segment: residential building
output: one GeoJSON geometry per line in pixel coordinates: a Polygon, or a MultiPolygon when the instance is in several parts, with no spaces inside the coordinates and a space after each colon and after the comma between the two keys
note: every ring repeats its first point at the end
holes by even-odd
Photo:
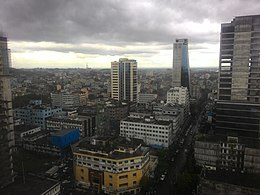
{"type": "Polygon", "coordinates": [[[22,120],[25,124],[36,125],[42,127],[44,130],[46,126],[46,119],[49,117],[53,116],[57,113],[58,113],[62,112],[62,108],[56,107],[52,107],[45,105],[41,104],[41,101],[37,102],[39,103],[33,102],[27,106],[15,109],[14,112],[14,117],[22,120]]]}
{"type": "Polygon", "coordinates": [[[129,59],[125,58],[120,58],[118,62],[117,61],[111,62],[111,95],[112,99],[117,99],[115,100],[121,101],[123,100],[136,102],[137,100],[137,64],[136,60],[129,59]]]}
{"type": "Polygon", "coordinates": [[[16,145],[22,145],[22,141],[24,136],[36,133],[41,131],[41,127],[33,125],[30,125],[22,124],[20,125],[14,126],[15,137],[15,141],[16,145]]]}
{"type": "Polygon", "coordinates": [[[8,44],[7,38],[0,32],[0,189],[6,185],[12,182],[14,178],[13,167],[12,155],[13,147],[15,146],[14,131],[13,119],[12,104],[11,87],[10,82],[10,76],[9,72],[10,62],[8,44]]]}
{"type": "Polygon", "coordinates": [[[120,136],[130,138],[134,138],[141,139],[148,145],[158,148],[165,147],[169,147],[173,142],[176,135],[180,129],[180,116],[177,114],[168,118],[165,116],[154,116],[150,114],[136,113],[130,113],[130,116],[120,121],[120,136]]]}
{"type": "Polygon", "coordinates": [[[189,64],[188,45],[188,39],[176,39],[175,43],[173,45],[173,72],[172,83],[172,87],[179,87],[184,86],[182,87],[187,87],[188,90],[190,90],[190,71],[189,64]]]}
{"type": "Polygon", "coordinates": [[[97,189],[100,194],[102,190],[105,194],[112,194],[119,195],[129,193],[134,194],[138,194],[140,190],[140,186],[139,185],[141,180],[144,175],[150,175],[154,168],[154,161],[150,164],[149,147],[143,146],[142,140],[133,139],[131,140],[120,137],[116,138],[108,137],[95,137],[97,138],[86,139],[82,140],[78,143],[72,146],[74,158],[74,174],[77,186],[83,188],[91,188],[97,189]]]}
{"type": "Polygon", "coordinates": [[[79,93],[74,93],[61,92],[57,93],[51,93],[52,106],[64,108],[77,107],[81,106],[80,105],[80,101],[81,97],[80,91],[79,93]]]}
{"type": "Polygon", "coordinates": [[[216,134],[235,134],[238,136],[242,136],[255,138],[256,137],[260,138],[259,124],[260,116],[259,98],[260,98],[259,82],[260,76],[259,71],[260,55],[259,51],[260,47],[260,15],[253,15],[249,16],[240,16],[236,17],[229,23],[225,23],[221,25],[220,49],[219,72],[219,83],[218,98],[216,114],[216,134]]]}

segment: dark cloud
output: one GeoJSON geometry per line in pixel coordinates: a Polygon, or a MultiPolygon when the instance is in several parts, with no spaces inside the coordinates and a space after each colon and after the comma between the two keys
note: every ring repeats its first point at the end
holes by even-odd
{"type": "Polygon", "coordinates": [[[257,14],[260,9],[260,5],[259,0],[238,0],[228,1],[220,0],[216,1],[200,0],[195,1],[191,0],[164,0],[136,1],[114,0],[90,0],[86,1],[82,0],[10,0],[1,2],[0,11],[0,27],[7,32],[9,37],[14,40],[39,41],[46,41],[66,43],[94,42],[95,43],[101,42],[111,44],[121,44],[127,42],[158,42],[167,43],[172,42],[177,37],[188,37],[194,43],[213,42],[217,43],[219,35],[209,29],[207,32],[201,34],[193,32],[192,26],[187,25],[191,22],[202,23],[206,19],[213,23],[229,22],[235,15],[252,14],[257,14]]]}

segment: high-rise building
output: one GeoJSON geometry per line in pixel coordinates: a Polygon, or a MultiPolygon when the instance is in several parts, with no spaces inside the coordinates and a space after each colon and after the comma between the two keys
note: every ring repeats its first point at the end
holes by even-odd
{"type": "Polygon", "coordinates": [[[216,107],[216,133],[221,134],[228,134],[246,137],[260,138],[260,130],[259,126],[260,116],[260,54],[260,15],[256,15],[252,16],[243,16],[235,17],[234,20],[229,23],[225,23],[221,25],[220,53],[219,68],[219,83],[218,100],[216,107]]]}
{"type": "Polygon", "coordinates": [[[7,41],[7,37],[0,34],[0,189],[13,181],[14,176],[13,172],[12,151],[14,144],[14,127],[13,123],[12,102],[10,79],[9,69],[10,65],[9,53],[7,41]]]}
{"type": "Polygon", "coordinates": [[[131,101],[135,102],[137,99],[137,64],[136,60],[133,60],[125,58],[120,58],[119,61],[111,62],[111,97],[119,101],[125,100],[127,101],[131,101]]]}
{"type": "Polygon", "coordinates": [[[173,70],[172,87],[181,87],[179,86],[187,87],[189,91],[190,87],[190,73],[189,64],[188,45],[188,39],[176,39],[175,43],[173,45],[173,70]]]}

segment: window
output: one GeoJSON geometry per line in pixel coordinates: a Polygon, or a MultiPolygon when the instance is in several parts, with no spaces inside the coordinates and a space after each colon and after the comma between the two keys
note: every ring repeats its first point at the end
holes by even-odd
{"type": "Polygon", "coordinates": [[[111,183],[109,183],[109,186],[112,187],[114,185],[111,183]]]}
{"type": "Polygon", "coordinates": [[[119,179],[123,179],[128,178],[128,175],[123,175],[119,176],[119,179]]]}
{"type": "Polygon", "coordinates": [[[122,183],[124,184],[119,184],[119,187],[127,187],[128,185],[128,183],[122,183]]]}
{"type": "Polygon", "coordinates": [[[137,176],[137,173],[133,173],[133,176],[137,176]]]}
{"type": "Polygon", "coordinates": [[[81,168],[81,172],[84,172],[83,168],[82,170],[81,168]]]}
{"type": "Polygon", "coordinates": [[[108,177],[112,179],[112,175],[108,175],[110,176],[108,177]]]}
{"type": "Polygon", "coordinates": [[[137,183],[137,181],[133,181],[133,185],[136,185],[137,183]]]}
{"type": "Polygon", "coordinates": [[[84,177],[81,177],[81,180],[84,180],[84,177]]]}

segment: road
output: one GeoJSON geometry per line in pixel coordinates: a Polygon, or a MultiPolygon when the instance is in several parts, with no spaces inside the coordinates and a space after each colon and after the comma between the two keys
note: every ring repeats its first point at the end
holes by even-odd
{"type": "Polygon", "coordinates": [[[196,123],[197,124],[192,125],[192,127],[186,137],[185,134],[182,138],[185,140],[182,147],[177,148],[173,148],[174,151],[179,150],[175,157],[175,161],[170,163],[172,163],[171,169],[167,171],[169,172],[168,173],[165,179],[165,180],[159,182],[155,189],[156,190],[152,192],[148,192],[148,194],[157,194],[159,195],[164,194],[162,195],[171,194],[176,194],[175,192],[174,185],[176,181],[176,176],[183,171],[186,161],[186,154],[185,150],[191,149],[190,148],[190,146],[192,143],[194,135],[198,130],[201,119],[201,115],[200,115],[196,123]]]}

